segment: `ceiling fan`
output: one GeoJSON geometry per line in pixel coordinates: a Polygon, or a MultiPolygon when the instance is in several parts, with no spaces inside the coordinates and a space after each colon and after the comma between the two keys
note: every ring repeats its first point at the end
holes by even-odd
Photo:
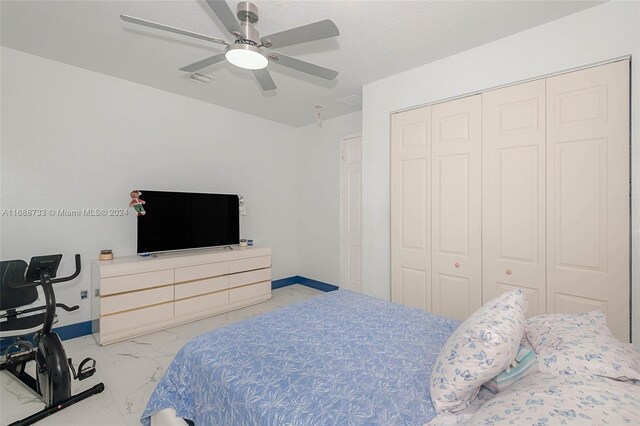
{"type": "Polygon", "coordinates": [[[132,23],[196,38],[226,46],[225,52],[206,58],[181,68],[179,70],[192,73],[225,60],[238,67],[252,70],[255,76],[263,90],[273,90],[277,87],[266,68],[270,61],[276,62],[284,66],[331,81],[337,76],[338,72],[273,51],[265,49],[277,48],[338,36],[339,31],[336,25],[328,19],[261,37],[253,25],[258,21],[258,9],[254,4],[248,1],[239,2],[237,6],[237,15],[239,23],[227,3],[223,0],[206,0],[206,2],[228,31],[235,39],[232,43],[210,36],[122,14],[120,16],[122,20],[132,23]]]}

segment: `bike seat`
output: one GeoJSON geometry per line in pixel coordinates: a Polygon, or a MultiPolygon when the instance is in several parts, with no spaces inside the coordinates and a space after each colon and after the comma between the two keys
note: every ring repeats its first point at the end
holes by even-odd
{"type": "Polygon", "coordinates": [[[0,321],[0,332],[5,333],[17,331],[23,332],[23,334],[30,334],[24,331],[36,328],[35,332],[42,326],[46,314],[43,313],[36,314],[22,317],[18,318],[12,317],[7,318],[6,321],[0,321]]]}
{"type": "Polygon", "coordinates": [[[34,303],[38,298],[38,293],[35,287],[28,287],[16,289],[8,286],[8,282],[23,282],[25,272],[27,268],[27,263],[21,260],[0,261],[0,310],[6,310],[20,307],[34,303]],[[9,265],[13,265],[13,269],[11,275],[7,273],[9,269],[9,265]]]}

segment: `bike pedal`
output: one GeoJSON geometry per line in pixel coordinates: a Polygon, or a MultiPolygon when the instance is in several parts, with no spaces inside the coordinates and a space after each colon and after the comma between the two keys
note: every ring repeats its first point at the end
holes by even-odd
{"type": "Polygon", "coordinates": [[[78,372],[77,377],[79,381],[80,381],[92,376],[96,370],[95,366],[96,364],[95,360],[89,358],[85,358],[80,364],[78,368],[78,372]],[[89,362],[93,364],[89,366],[84,366],[89,362]]]}
{"type": "Polygon", "coordinates": [[[81,381],[87,378],[92,376],[95,372],[96,370],[95,368],[91,368],[78,374],[78,380],[81,381]]]}

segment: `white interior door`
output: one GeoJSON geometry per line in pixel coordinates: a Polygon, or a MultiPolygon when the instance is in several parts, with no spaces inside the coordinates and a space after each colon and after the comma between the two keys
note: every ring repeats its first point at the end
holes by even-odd
{"type": "Polygon", "coordinates": [[[432,265],[432,312],[457,319],[465,319],[482,305],[481,200],[481,145],[482,139],[481,122],[481,95],[475,95],[432,106],[432,265]]]}
{"type": "Polygon", "coordinates": [[[340,238],[341,244],[341,267],[340,288],[361,292],[362,288],[361,277],[361,247],[362,233],[361,229],[362,217],[361,207],[362,203],[361,189],[362,185],[362,168],[361,164],[362,152],[362,136],[358,136],[343,139],[341,158],[341,232],[340,238]]]}
{"type": "Polygon", "coordinates": [[[577,312],[601,309],[605,312],[609,326],[616,337],[625,342],[630,338],[629,294],[630,290],[629,211],[629,61],[620,61],[614,63],[548,78],[546,84],[547,150],[547,276],[548,312],[577,312]]]}
{"type": "Polygon", "coordinates": [[[431,106],[393,114],[391,121],[391,275],[392,301],[398,303],[431,311],[431,154],[431,106]]]}
{"type": "Polygon", "coordinates": [[[483,93],[482,191],[483,227],[483,302],[487,302],[501,293],[523,287],[528,295],[528,317],[546,313],[545,210],[545,80],[541,79],[483,93]]]}

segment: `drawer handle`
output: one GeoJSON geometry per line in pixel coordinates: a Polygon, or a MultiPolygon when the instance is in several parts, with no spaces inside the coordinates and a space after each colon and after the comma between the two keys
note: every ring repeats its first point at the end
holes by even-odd
{"type": "Polygon", "coordinates": [[[454,264],[455,268],[459,268],[460,267],[460,263],[459,262],[455,262],[454,264]]]}
{"type": "Polygon", "coordinates": [[[512,275],[512,270],[510,269],[508,269],[505,271],[507,275],[512,275]]]}

